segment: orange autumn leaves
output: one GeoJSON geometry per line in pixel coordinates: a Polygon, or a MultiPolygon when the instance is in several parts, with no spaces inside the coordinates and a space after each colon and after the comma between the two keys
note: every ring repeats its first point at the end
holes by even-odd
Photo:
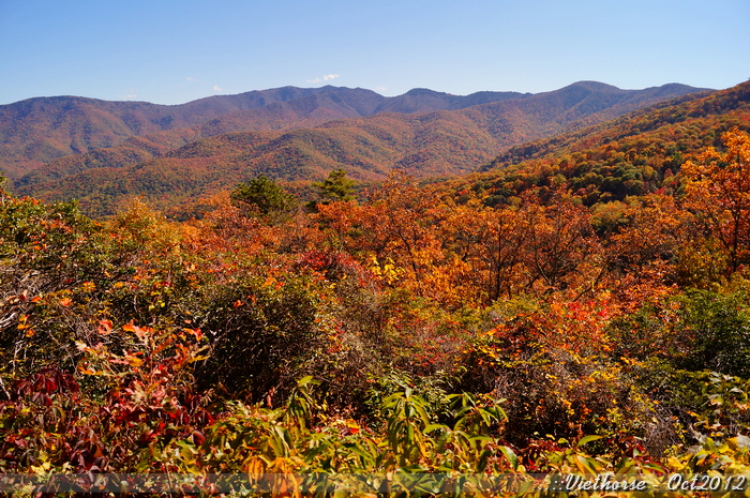
{"type": "Polygon", "coordinates": [[[695,213],[698,221],[706,235],[720,244],[727,261],[729,271],[733,272],[738,270],[740,266],[750,261],[750,135],[732,130],[722,136],[727,151],[721,153],[711,148],[701,155],[697,164],[689,160],[682,169],[686,179],[686,207],[695,213]]]}

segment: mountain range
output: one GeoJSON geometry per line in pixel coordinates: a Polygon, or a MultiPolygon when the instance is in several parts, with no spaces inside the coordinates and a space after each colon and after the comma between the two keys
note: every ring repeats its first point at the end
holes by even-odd
{"type": "Polygon", "coordinates": [[[396,167],[418,177],[461,174],[474,171],[514,145],[588,127],[658,102],[677,102],[699,98],[704,90],[676,84],[642,90],[624,90],[597,82],[580,82],[556,91],[536,94],[509,92],[480,92],[463,97],[417,88],[397,97],[385,97],[369,90],[331,87],[304,89],[290,87],[207,98],[177,106],[163,106],[140,102],[111,102],[75,97],[36,98],[0,107],[0,167],[13,181],[16,192],[52,200],[78,198],[87,212],[99,216],[113,213],[127,199],[138,194],[161,208],[176,206],[196,196],[220,191],[261,173],[289,182],[317,180],[336,168],[345,168],[355,180],[380,180],[396,167]]]}
{"type": "Polygon", "coordinates": [[[288,87],[226,96],[214,96],[175,106],[156,105],[144,102],[113,102],[77,97],[35,98],[0,107],[0,167],[12,176],[16,173],[27,171],[62,156],[119,145],[134,136],[180,131],[153,138],[158,143],[170,147],[184,145],[191,140],[233,131],[270,131],[316,125],[332,120],[367,116],[384,112],[398,112],[409,113],[463,108],[484,103],[523,97],[515,92],[482,92],[464,97],[417,89],[398,97],[385,97],[369,90],[327,87],[312,89],[288,87]]]}
{"type": "Polygon", "coordinates": [[[571,132],[524,143],[508,149],[474,173],[451,179],[442,185],[458,197],[472,190],[488,205],[513,204],[525,191],[534,190],[543,197],[555,184],[565,183],[570,194],[578,198],[582,204],[592,207],[604,225],[628,221],[618,219],[620,210],[629,202],[628,197],[635,199],[649,193],[674,194],[680,189],[678,176],[682,166],[688,160],[701,162],[701,154],[710,148],[721,150],[725,148],[723,133],[735,130],[750,133],[750,81],[679,103],[665,102],[637,110],[607,122],[571,132]]]}

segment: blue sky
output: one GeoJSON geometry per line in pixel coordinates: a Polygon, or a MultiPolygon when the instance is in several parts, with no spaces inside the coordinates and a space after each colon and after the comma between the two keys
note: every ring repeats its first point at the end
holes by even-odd
{"type": "Polygon", "coordinates": [[[750,78],[750,0],[513,0],[392,0],[364,2],[337,0],[265,0],[261,1],[133,0],[128,2],[108,0],[0,0],[0,105],[38,96],[75,95],[111,100],[140,100],[163,104],[177,104],[216,94],[229,94],[285,86],[312,87],[326,85],[369,88],[385,95],[399,95],[417,86],[462,95],[482,90],[536,92],[554,90],[580,80],[597,80],[630,90],[678,82],[698,87],[727,88],[750,78]]]}

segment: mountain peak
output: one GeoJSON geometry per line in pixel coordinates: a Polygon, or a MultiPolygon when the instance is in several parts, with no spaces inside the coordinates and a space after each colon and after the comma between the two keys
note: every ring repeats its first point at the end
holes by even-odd
{"type": "Polygon", "coordinates": [[[405,93],[404,95],[413,96],[446,96],[451,95],[444,92],[440,92],[425,88],[414,88],[405,93]]]}
{"type": "Polygon", "coordinates": [[[573,88],[583,88],[592,91],[599,91],[597,92],[608,91],[610,92],[615,91],[621,91],[621,89],[615,86],[600,82],[591,80],[582,80],[584,81],[579,81],[567,86],[562,90],[573,88]]]}

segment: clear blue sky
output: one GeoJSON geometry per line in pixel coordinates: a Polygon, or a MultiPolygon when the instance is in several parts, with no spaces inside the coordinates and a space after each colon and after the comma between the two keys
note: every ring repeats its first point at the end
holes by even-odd
{"type": "Polygon", "coordinates": [[[397,95],[417,86],[462,95],[482,90],[536,92],[554,90],[580,80],[597,80],[632,90],[674,82],[717,89],[727,88],[750,78],[750,0],[386,0],[363,2],[352,0],[179,0],[0,0],[0,105],[38,96],[75,95],[111,100],[140,100],[163,104],[176,104],[215,94],[229,94],[285,86],[312,87],[326,85],[369,88],[385,95],[397,95]]]}

